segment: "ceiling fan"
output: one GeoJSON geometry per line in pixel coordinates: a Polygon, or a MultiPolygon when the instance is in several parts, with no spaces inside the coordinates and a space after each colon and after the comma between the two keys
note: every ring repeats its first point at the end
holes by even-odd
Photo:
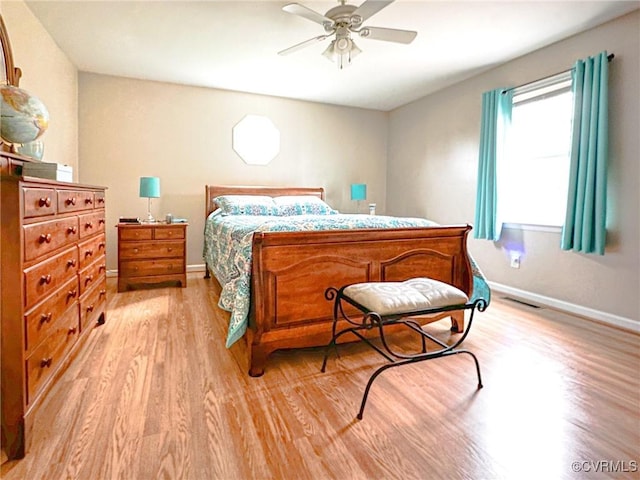
{"type": "Polygon", "coordinates": [[[358,7],[354,5],[347,4],[345,0],[339,0],[340,5],[330,9],[323,15],[309,8],[297,3],[291,3],[284,6],[283,11],[300,16],[323,26],[325,33],[278,52],[279,55],[286,55],[329,38],[335,36],[328,48],[324,51],[323,55],[332,61],[335,61],[340,69],[350,65],[352,59],[361,52],[351,38],[351,34],[356,34],[363,38],[407,44],[411,43],[417,35],[416,31],[364,26],[364,22],[394,1],[395,0],[366,0],[358,7]]]}

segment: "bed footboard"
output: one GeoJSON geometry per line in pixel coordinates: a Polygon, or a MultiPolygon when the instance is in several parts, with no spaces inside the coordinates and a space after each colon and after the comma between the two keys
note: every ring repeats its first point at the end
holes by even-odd
{"type": "MultiPolygon", "coordinates": [[[[253,243],[252,288],[252,309],[247,340],[250,353],[249,372],[252,376],[262,375],[268,355],[275,350],[325,345],[331,339],[332,309],[331,302],[325,299],[324,292],[329,287],[339,287],[350,283],[385,281],[402,281],[410,278],[424,276],[452,284],[471,296],[473,283],[471,268],[466,246],[467,236],[471,229],[469,225],[416,228],[299,232],[264,232],[254,234],[253,243]]],[[[462,331],[464,327],[464,315],[456,312],[452,318],[452,331],[462,331]]]]}

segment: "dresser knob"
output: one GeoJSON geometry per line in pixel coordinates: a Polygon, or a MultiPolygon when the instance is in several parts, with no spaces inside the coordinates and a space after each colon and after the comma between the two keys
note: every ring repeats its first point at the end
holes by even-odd
{"type": "Polygon", "coordinates": [[[99,292],[99,295],[100,297],[106,295],[106,291],[105,289],[101,289],[99,292]]]}
{"type": "Polygon", "coordinates": [[[48,274],[40,277],[40,284],[50,284],[52,280],[52,278],[50,274],[48,274]]]}
{"type": "Polygon", "coordinates": [[[106,271],[106,264],[102,264],[104,265],[100,265],[99,268],[99,272],[106,271]]]}
{"type": "Polygon", "coordinates": [[[89,312],[93,312],[94,308],[94,305],[90,305],[86,307],[86,311],[89,312]]]}
{"type": "Polygon", "coordinates": [[[89,249],[85,251],[85,257],[88,257],[93,255],[93,250],[91,249],[89,249]]]}
{"type": "Polygon", "coordinates": [[[72,290],[68,292],[67,296],[73,298],[75,298],[77,295],[77,290],[72,290]]]}
{"type": "Polygon", "coordinates": [[[168,252],[172,252],[174,250],[172,248],[168,248],[167,250],[168,252]]]}
{"type": "Polygon", "coordinates": [[[89,204],[93,204],[93,199],[89,198],[86,198],[85,201],[85,203],[91,205],[89,204]]]}
{"type": "Polygon", "coordinates": [[[76,261],[75,259],[71,259],[67,261],[67,266],[68,268],[77,266],[76,265],[76,261]]]}
{"type": "Polygon", "coordinates": [[[77,201],[76,197],[71,197],[67,199],[66,202],[67,205],[71,205],[75,206],[77,201]]]}
{"type": "Polygon", "coordinates": [[[68,334],[71,335],[75,334],[77,330],[76,327],[72,327],[68,329],[68,334]]]}
{"type": "Polygon", "coordinates": [[[105,202],[104,198],[98,198],[98,203],[103,204],[105,202]]]}
{"type": "Polygon", "coordinates": [[[92,229],[93,227],[93,222],[86,222],[85,224],[85,228],[88,229],[92,229]]]}
{"type": "Polygon", "coordinates": [[[99,219],[98,223],[100,224],[104,224],[105,223],[105,219],[104,218],[100,218],[102,219],[99,219]]]}
{"type": "Polygon", "coordinates": [[[77,232],[77,228],[75,226],[71,226],[67,228],[67,233],[71,234],[75,234],[77,232]]]}
{"type": "Polygon", "coordinates": [[[135,254],[139,253],[139,249],[138,248],[134,248],[133,251],[133,253],[137,253],[135,254]]]}
{"type": "Polygon", "coordinates": [[[52,239],[52,235],[49,233],[45,234],[41,234],[39,238],[40,243],[50,243],[52,239]]]}
{"type": "Polygon", "coordinates": [[[49,358],[43,359],[41,360],[40,365],[41,368],[50,367],[52,363],[52,359],[50,356],[49,358]]]}
{"type": "Polygon", "coordinates": [[[92,281],[93,279],[93,275],[88,275],[85,279],[85,285],[86,285],[92,281]]]}
{"type": "Polygon", "coordinates": [[[106,245],[105,242],[100,242],[98,246],[100,251],[100,249],[104,249],[106,245]]]}
{"type": "Polygon", "coordinates": [[[50,207],[51,205],[51,198],[49,197],[44,197],[39,199],[39,206],[42,207],[50,207]]]}
{"type": "Polygon", "coordinates": [[[46,314],[41,314],[40,320],[40,324],[48,323],[51,321],[52,317],[52,313],[50,312],[46,314]]]}

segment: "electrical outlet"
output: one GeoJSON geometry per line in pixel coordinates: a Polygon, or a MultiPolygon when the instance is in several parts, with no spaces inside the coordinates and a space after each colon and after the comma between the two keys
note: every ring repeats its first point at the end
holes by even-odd
{"type": "Polygon", "coordinates": [[[510,266],[517,269],[520,268],[520,255],[517,253],[512,253],[511,255],[510,266]]]}

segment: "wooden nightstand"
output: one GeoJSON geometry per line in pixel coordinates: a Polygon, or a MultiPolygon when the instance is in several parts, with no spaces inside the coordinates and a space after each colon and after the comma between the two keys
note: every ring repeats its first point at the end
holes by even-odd
{"type": "Polygon", "coordinates": [[[118,223],[118,293],[127,290],[134,285],[156,284],[173,282],[178,283],[184,288],[187,284],[186,275],[186,229],[189,224],[134,224],[118,223]]]}

